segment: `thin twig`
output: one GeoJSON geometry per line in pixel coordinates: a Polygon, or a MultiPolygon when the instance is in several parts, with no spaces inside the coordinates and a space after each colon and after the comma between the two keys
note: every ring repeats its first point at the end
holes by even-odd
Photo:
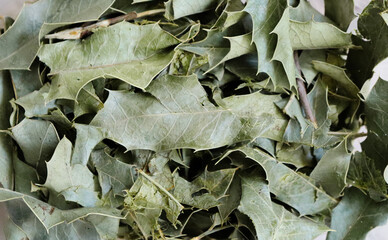
{"type": "Polygon", "coordinates": [[[48,39],[61,39],[65,40],[74,39],[81,39],[91,34],[93,29],[101,27],[107,27],[114,24],[118,23],[118,22],[134,20],[135,19],[153,15],[165,12],[165,9],[153,9],[155,10],[150,10],[139,13],[131,12],[127,14],[112,18],[103,20],[93,24],[87,26],[83,26],[65,30],[52,34],[46,35],[45,38],[48,39]]]}
{"type": "MultiPolygon", "coordinates": [[[[299,99],[306,116],[312,123],[315,129],[319,128],[318,127],[316,119],[309,102],[307,96],[307,92],[304,80],[299,77],[296,78],[297,82],[299,95],[299,99]]],[[[294,50],[294,59],[296,68],[300,76],[302,77],[301,68],[300,66],[298,52],[294,50]]]]}
{"type": "Polygon", "coordinates": [[[358,133],[352,132],[333,132],[329,131],[328,133],[329,135],[338,136],[347,136],[357,138],[361,137],[365,137],[369,134],[362,132],[356,132],[358,133]]]}

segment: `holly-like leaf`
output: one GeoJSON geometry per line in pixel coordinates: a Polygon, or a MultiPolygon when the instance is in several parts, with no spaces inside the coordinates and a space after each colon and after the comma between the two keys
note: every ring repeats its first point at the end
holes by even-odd
{"type": "Polygon", "coordinates": [[[301,215],[315,214],[323,211],[335,205],[337,201],[330,196],[324,191],[316,186],[314,180],[289,168],[285,165],[276,161],[274,158],[261,151],[262,150],[247,147],[243,147],[235,150],[232,150],[226,154],[229,154],[234,151],[239,151],[245,154],[247,158],[249,158],[261,165],[266,173],[269,186],[269,191],[274,194],[275,194],[276,198],[297,209],[301,215]]]}
{"type": "Polygon", "coordinates": [[[284,139],[286,142],[297,143],[302,143],[306,145],[314,146],[319,148],[320,147],[332,145],[342,140],[339,136],[329,134],[331,122],[328,118],[328,111],[327,88],[320,80],[317,83],[307,96],[318,125],[318,129],[314,129],[313,125],[302,116],[304,116],[303,111],[300,106],[295,97],[291,97],[288,103],[285,105],[284,110],[291,118],[285,132],[284,139]]]}
{"type": "Polygon", "coordinates": [[[150,95],[118,92],[111,92],[103,110],[98,113],[90,124],[103,130],[90,130],[94,132],[100,132],[100,140],[105,137],[119,142],[128,149],[135,149],[166,150],[180,148],[206,149],[219,147],[241,141],[253,139],[260,136],[275,139],[281,139],[286,121],[273,103],[280,97],[276,95],[266,95],[258,93],[242,96],[236,96],[224,99],[221,107],[216,107],[208,100],[205,92],[194,76],[184,77],[164,76],[155,80],[146,90],[156,97],[150,95]],[[259,101],[267,103],[265,107],[258,108],[254,103],[259,101]],[[108,118],[116,124],[112,125],[104,119],[108,118]],[[145,125],[154,127],[144,128],[145,125]]]}
{"type": "Polygon", "coordinates": [[[347,150],[346,141],[342,141],[338,146],[327,151],[320,160],[310,175],[310,177],[316,181],[325,191],[335,198],[337,198],[340,196],[346,185],[346,179],[349,168],[350,161],[351,155],[347,150]]]}
{"type": "Polygon", "coordinates": [[[257,237],[260,239],[311,239],[329,230],[326,226],[314,222],[305,218],[300,218],[294,215],[281,206],[272,202],[270,197],[269,188],[264,179],[251,174],[247,176],[241,176],[242,193],[242,197],[240,205],[238,209],[243,213],[249,216],[255,226],[257,237]]]}
{"type": "Polygon", "coordinates": [[[51,159],[47,164],[47,172],[48,170],[47,178],[43,186],[49,189],[54,194],[61,194],[69,201],[77,202],[83,206],[90,207],[99,206],[99,200],[97,194],[94,190],[94,184],[93,175],[86,166],[79,164],[71,164],[72,144],[67,138],[63,138],[58,144],[51,159]]]}
{"type": "Polygon", "coordinates": [[[91,161],[94,165],[98,173],[99,180],[102,190],[102,194],[106,195],[111,189],[115,195],[124,195],[124,190],[128,189],[132,186],[136,179],[136,168],[132,165],[127,164],[116,159],[107,154],[104,149],[94,151],[91,157],[91,161]]]}
{"type": "Polygon", "coordinates": [[[75,100],[82,87],[92,80],[102,77],[118,78],[134,86],[145,89],[156,75],[162,71],[170,62],[174,54],[167,49],[177,44],[178,40],[160,28],[158,24],[139,25],[123,22],[107,28],[97,30],[91,37],[83,41],[66,41],[58,43],[44,45],[39,52],[39,58],[51,68],[51,73],[53,80],[46,102],[60,98],[71,99],[75,100]],[[89,51],[92,49],[98,49],[98,51],[89,51]]]}
{"type": "Polygon", "coordinates": [[[47,121],[39,120],[25,119],[12,129],[12,134],[16,142],[19,146],[23,152],[24,158],[26,162],[31,166],[37,169],[39,175],[43,178],[47,175],[46,164],[44,163],[50,159],[59,141],[58,134],[53,124],[47,121]]]}
{"type": "Polygon", "coordinates": [[[2,50],[0,54],[0,69],[28,69],[34,60],[39,48],[40,34],[41,27],[46,24],[51,30],[57,27],[70,23],[89,21],[97,20],[100,16],[114,2],[111,0],[99,0],[95,1],[91,0],[72,0],[68,1],[54,0],[42,0],[24,7],[12,27],[4,34],[0,38],[0,47],[2,50]]]}
{"type": "Polygon", "coordinates": [[[348,48],[352,47],[351,35],[344,32],[337,28],[333,25],[328,23],[323,23],[311,21],[307,22],[302,22],[290,21],[290,39],[293,50],[310,49],[340,48],[348,48]]]}
{"type": "Polygon", "coordinates": [[[80,208],[69,210],[62,210],[52,206],[44,202],[29,196],[6,189],[0,188],[0,202],[11,201],[19,199],[23,200],[24,202],[41,222],[48,232],[52,228],[64,222],[69,223],[73,222],[81,218],[85,217],[89,215],[103,215],[112,217],[117,218],[121,218],[121,211],[116,209],[102,208],[80,208]]]}
{"type": "Polygon", "coordinates": [[[244,10],[246,12],[252,17],[253,25],[253,32],[252,39],[256,46],[258,55],[258,71],[267,73],[271,78],[276,88],[284,88],[289,89],[296,88],[296,84],[294,68],[290,68],[294,63],[290,41],[287,37],[288,33],[287,28],[289,20],[289,15],[287,5],[287,1],[283,0],[279,1],[275,0],[267,0],[263,1],[255,0],[249,0],[244,10]],[[285,34],[285,37],[276,37],[274,30],[277,25],[278,34],[285,34]],[[283,46],[278,48],[277,55],[277,60],[273,59],[276,46],[283,46]],[[279,32],[284,30],[285,28],[287,32],[279,32]],[[288,70],[292,72],[287,72],[288,70]]]}

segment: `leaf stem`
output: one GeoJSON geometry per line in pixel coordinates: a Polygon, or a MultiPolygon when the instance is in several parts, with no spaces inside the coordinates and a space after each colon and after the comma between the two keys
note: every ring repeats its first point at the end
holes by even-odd
{"type": "Polygon", "coordinates": [[[358,133],[352,132],[333,132],[329,131],[328,134],[328,135],[339,136],[348,136],[357,138],[360,137],[366,137],[367,135],[367,133],[361,132],[356,132],[358,133]]]}
{"type": "Polygon", "coordinates": [[[318,127],[316,119],[309,102],[307,96],[307,92],[305,84],[303,79],[301,79],[302,76],[298,53],[297,51],[294,51],[294,57],[295,65],[300,77],[297,77],[296,79],[298,87],[299,97],[300,103],[306,115],[307,119],[309,119],[312,123],[315,129],[319,128],[318,127]]]}
{"type": "Polygon", "coordinates": [[[103,20],[87,26],[83,26],[64,30],[53,34],[49,34],[44,37],[47,39],[80,39],[91,34],[92,30],[96,28],[103,27],[107,27],[114,24],[124,21],[128,21],[153,15],[165,12],[165,9],[154,9],[138,13],[134,12],[130,12],[124,15],[108,19],[103,20]]]}

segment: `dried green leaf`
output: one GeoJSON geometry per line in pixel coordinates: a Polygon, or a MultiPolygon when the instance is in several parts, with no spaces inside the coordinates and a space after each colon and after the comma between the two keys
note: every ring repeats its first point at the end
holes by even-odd
{"type": "Polygon", "coordinates": [[[242,197],[240,205],[238,209],[243,213],[250,217],[255,227],[257,236],[260,239],[307,239],[305,240],[312,239],[329,230],[325,225],[318,224],[305,218],[300,218],[294,215],[281,206],[272,202],[270,197],[269,188],[264,179],[252,174],[247,176],[241,176],[242,192],[242,197]]]}

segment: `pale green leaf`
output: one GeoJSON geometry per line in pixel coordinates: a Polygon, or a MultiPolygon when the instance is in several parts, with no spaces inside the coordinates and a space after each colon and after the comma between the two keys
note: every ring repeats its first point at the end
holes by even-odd
{"type": "Polygon", "coordinates": [[[290,119],[284,137],[284,141],[294,143],[300,143],[318,148],[326,146],[329,146],[341,141],[339,136],[329,134],[331,122],[328,118],[329,107],[328,103],[327,88],[320,79],[311,91],[307,96],[314,115],[317,121],[318,128],[314,129],[313,125],[309,121],[302,117],[303,115],[302,109],[297,107],[299,104],[296,98],[291,98],[287,106],[293,106],[287,110],[285,107],[286,113],[290,116],[297,116],[296,119],[290,119]]]}
{"type": "Polygon", "coordinates": [[[298,144],[292,144],[288,145],[284,144],[283,145],[279,144],[278,145],[276,149],[276,156],[277,160],[283,163],[290,164],[294,165],[297,169],[313,165],[313,158],[310,153],[310,147],[304,145],[298,144]]]}
{"type": "Polygon", "coordinates": [[[308,84],[311,84],[316,76],[317,76],[318,72],[313,66],[312,62],[313,60],[318,61],[325,61],[326,59],[326,55],[324,50],[305,50],[300,54],[299,59],[302,73],[303,73],[304,78],[308,84]]]}
{"type": "Polygon", "coordinates": [[[331,23],[332,22],[330,19],[323,15],[311,5],[309,1],[305,0],[300,0],[298,6],[296,7],[291,7],[290,10],[290,19],[295,21],[304,22],[309,22],[307,21],[313,20],[319,22],[327,22],[331,23]]]}
{"type": "Polygon", "coordinates": [[[180,46],[180,49],[191,52],[201,55],[207,56],[209,63],[209,69],[205,72],[209,72],[213,70],[222,63],[227,61],[238,57],[255,51],[254,45],[251,45],[252,38],[252,34],[247,34],[231,37],[226,37],[227,32],[220,32],[217,30],[209,30],[207,38],[200,42],[187,45],[180,46]]]}
{"type": "Polygon", "coordinates": [[[78,95],[77,100],[74,104],[74,112],[75,118],[76,118],[85,114],[92,113],[96,113],[101,109],[103,108],[103,104],[97,95],[96,96],[95,90],[92,83],[88,83],[85,87],[82,88],[78,95]]]}
{"type": "Polygon", "coordinates": [[[30,66],[30,70],[12,70],[10,71],[15,93],[15,99],[17,99],[26,95],[36,90],[39,90],[42,86],[42,82],[41,82],[38,69],[39,65],[39,61],[34,61],[32,65],[30,66]]]}
{"type": "Polygon", "coordinates": [[[191,15],[207,11],[212,9],[216,7],[220,1],[221,0],[197,0],[194,2],[190,0],[169,0],[165,3],[166,9],[166,13],[165,15],[167,19],[172,20],[191,15]]]}
{"type": "Polygon", "coordinates": [[[48,188],[54,194],[62,194],[66,200],[76,202],[83,206],[90,207],[96,206],[100,203],[97,194],[94,190],[94,184],[93,175],[86,166],[79,164],[71,164],[72,144],[67,138],[63,138],[59,143],[51,159],[47,164],[47,172],[48,170],[47,178],[43,186],[48,188]]]}
{"type": "Polygon", "coordinates": [[[112,217],[117,218],[121,218],[121,211],[116,209],[102,208],[81,208],[69,210],[61,210],[50,205],[46,203],[32,197],[19,193],[13,191],[0,188],[0,202],[11,201],[11,200],[22,199],[25,203],[42,223],[47,230],[60,224],[64,222],[69,223],[73,222],[81,218],[91,215],[99,215],[112,217]]]}
{"type": "Polygon", "coordinates": [[[0,56],[0,69],[28,69],[32,63],[38,51],[40,38],[39,35],[41,27],[45,24],[54,24],[55,27],[70,23],[97,20],[100,16],[114,2],[111,0],[71,0],[67,1],[57,0],[43,0],[25,6],[22,10],[12,27],[0,37],[0,49],[2,49],[0,56]]]}
{"type": "Polygon", "coordinates": [[[253,23],[253,34],[252,39],[256,46],[258,54],[258,71],[267,73],[271,77],[273,84],[274,82],[275,89],[283,89],[281,88],[291,89],[296,86],[295,74],[292,72],[287,73],[285,69],[293,71],[294,69],[287,68],[293,64],[292,51],[289,47],[289,38],[287,38],[287,32],[282,33],[282,38],[278,38],[275,33],[271,34],[278,24],[278,29],[283,29],[288,23],[288,15],[287,0],[267,0],[263,1],[255,0],[249,0],[244,10],[251,15],[253,23]],[[276,46],[280,47],[276,56],[280,56],[280,50],[283,58],[279,58],[281,62],[272,60],[273,58],[276,46]],[[282,52],[280,46],[281,46],[285,46],[282,52]]]}
{"type": "Polygon", "coordinates": [[[240,205],[238,209],[243,213],[249,216],[255,227],[258,239],[283,239],[308,240],[313,239],[322,233],[327,232],[329,229],[324,225],[319,224],[305,218],[300,218],[287,211],[285,208],[272,202],[270,197],[269,188],[264,179],[252,174],[246,176],[241,176],[242,192],[242,197],[240,205]]]}
{"type": "MultiPolygon", "coordinates": [[[[325,62],[319,61],[315,61],[315,59],[312,63],[315,69],[320,72],[330,77],[334,80],[336,81],[336,86],[335,88],[339,89],[338,93],[351,98],[358,99],[359,88],[356,86],[348,76],[345,71],[345,69],[336,66],[325,62]]],[[[329,86],[330,88],[330,84],[328,84],[329,86]]]]}
{"type": "Polygon", "coordinates": [[[316,181],[326,192],[335,198],[337,198],[340,196],[346,185],[346,178],[348,173],[351,155],[347,150],[346,141],[342,141],[338,146],[327,151],[319,161],[317,165],[314,169],[310,175],[310,177],[316,181]]]}
{"type": "Polygon", "coordinates": [[[314,49],[337,48],[348,48],[352,47],[351,34],[348,34],[335,27],[334,25],[328,23],[314,22],[316,21],[302,22],[290,21],[290,39],[292,46],[293,50],[314,49]]]}
{"type": "MultiPolygon", "coordinates": [[[[90,124],[101,129],[89,130],[98,133],[103,137],[108,138],[120,143],[128,149],[166,150],[180,148],[208,149],[219,147],[241,141],[254,139],[258,137],[267,137],[271,139],[280,140],[283,133],[286,121],[273,103],[279,99],[279,95],[264,95],[258,92],[253,94],[229,97],[222,100],[221,107],[216,107],[207,99],[207,95],[194,76],[184,77],[164,76],[155,80],[147,89],[153,96],[137,93],[115,92],[111,91],[108,99],[105,103],[105,107],[98,113],[90,124]],[[256,102],[267,102],[259,107],[256,102]],[[106,119],[113,122],[113,126],[106,119]],[[143,126],[154,126],[149,128],[143,126]]],[[[84,147],[83,151],[89,151],[84,147]]]]}
{"type": "Polygon", "coordinates": [[[330,208],[338,202],[331,197],[323,190],[315,186],[314,180],[303,174],[296,172],[285,165],[278,162],[272,157],[258,149],[246,147],[242,147],[235,150],[231,150],[226,154],[228,154],[234,151],[239,151],[245,154],[249,158],[253,160],[262,166],[266,173],[270,192],[275,194],[276,198],[298,210],[301,215],[309,215],[321,212],[330,208]]]}
{"type": "Polygon", "coordinates": [[[50,159],[59,141],[59,138],[56,130],[53,124],[47,121],[39,120],[28,119],[24,119],[21,123],[11,129],[13,137],[23,152],[24,158],[27,164],[37,169],[40,176],[44,178],[46,175],[46,166],[45,162],[50,159]]]}
{"type": "Polygon", "coordinates": [[[56,98],[75,99],[84,85],[93,80],[102,77],[118,78],[132,85],[143,89],[147,87],[154,77],[164,69],[170,62],[173,56],[173,52],[166,49],[177,44],[178,40],[171,35],[161,29],[158,24],[139,25],[123,22],[107,28],[100,29],[94,32],[92,36],[82,41],[66,41],[58,43],[44,45],[39,52],[39,58],[50,67],[53,78],[52,84],[46,102],[56,98]],[[90,51],[92,49],[99,50],[97,51],[90,51]]]}
{"type": "Polygon", "coordinates": [[[135,166],[127,164],[118,160],[118,159],[112,157],[106,153],[106,150],[102,149],[93,152],[91,156],[91,161],[96,168],[103,195],[107,194],[111,189],[115,195],[124,195],[124,190],[131,188],[136,179],[136,172],[135,166]]]}
{"type": "Polygon", "coordinates": [[[43,87],[38,90],[32,92],[16,100],[15,103],[21,106],[22,106],[25,111],[25,116],[29,118],[36,117],[43,115],[48,114],[49,109],[55,108],[56,106],[54,101],[52,101],[48,103],[45,102],[45,97],[48,93],[51,85],[45,84],[43,87]]]}
{"type": "Polygon", "coordinates": [[[366,234],[372,229],[378,226],[385,224],[388,218],[388,203],[386,202],[377,203],[361,192],[357,189],[352,188],[345,192],[344,197],[337,207],[333,209],[331,224],[331,228],[336,231],[329,232],[327,239],[330,240],[360,240],[365,239],[366,234]]]}
{"type": "Polygon", "coordinates": [[[132,219],[136,222],[142,233],[146,237],[153,236],[155,231],[160,227],[157,221],[162,212],[165,211],[168,219],[174,225],[178,223],[177,219],[183,207],[176,198],[149,176],[144,173],[145,172],[140,171],[140,175],[137,179],[135,183],[127,193],[125,200],[125,209],[129,211],[128,217],[132,219]]]}

